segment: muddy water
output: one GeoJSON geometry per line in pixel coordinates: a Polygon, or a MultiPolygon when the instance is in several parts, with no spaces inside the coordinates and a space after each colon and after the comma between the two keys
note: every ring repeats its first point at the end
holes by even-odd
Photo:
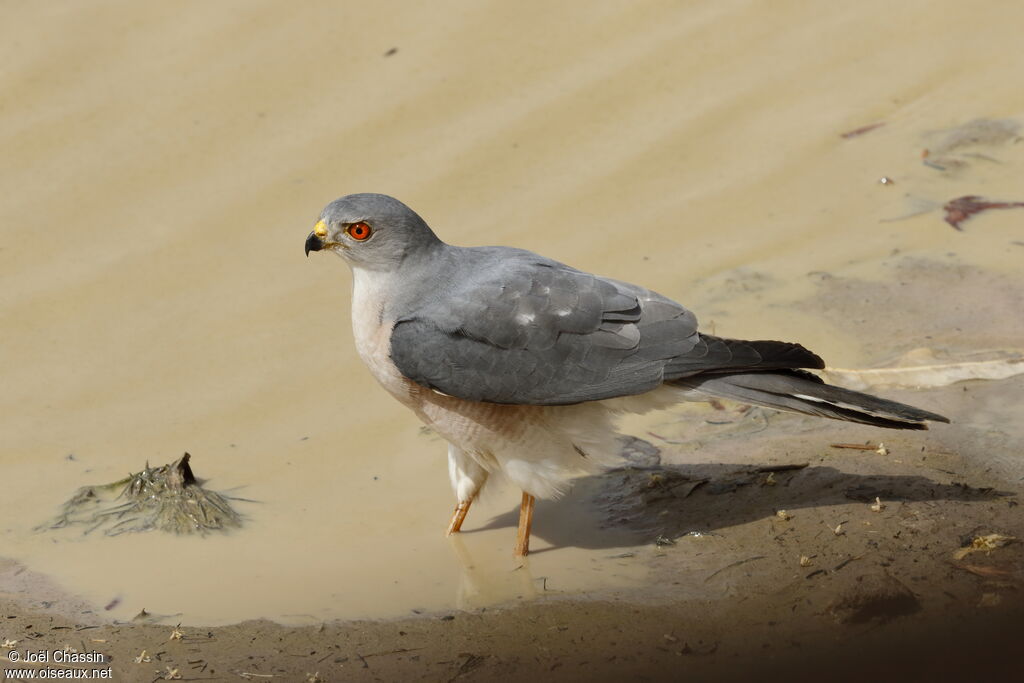
{"type": "Polygon", "coordinates": [[[860,340],[787,305],[813,290],[812,270],[878,277],[877,262],[891,252],[959,259],[999,271],[1019,267],[1020,212],[992,211],[952,231],[935,207],[965,193],[1018,200],[1023,144],[972,150],[964,166],[942,172],[920,162],[936,132],[978,118],[1019,117],[1024,108],[1017,31],[1024,9],[1011,2],[977,6],[871,2],[810,10],[805,3],[711,3],[619,5],[375,4],[373,9],[307,2],[300,11],[271,2],[158,4],[53,2],[3,6],[1,23],[0,368],[1,551],[124,618],[144,608],[189,623],[213,624],[260,616],[289,620],[395,615],[561,592],[610,590],[643,582],[643,567],[619,560],[607,537],[592,551],[597,518],[584,499],[570,518],[536,520],[537,551],[554,525],[572,525],[581,543],[534,554],[527,571],[513,571],[508,514],[519,493],[505,489],[474,509],[460,541],[441,537],[451,507],[442,442],[420,433],[415,418],[379,391],[353,352],[348,320],[349,275],[336,258],[302,258],[301,243],[323,203],[345,192],[378,191],[394,194],[419,210],[449,242],[529,247],[579,267],[646,284],[689,304],[721,335],[799,339],[840,366],[869,362],[860,340]],[[30,531],[79,485],[112,481],[144,465],[168,462],[187,450],[210,487],[259,501],[242,506],[249,526],[222,539],[50,537],[30,531]],[[849,140],[839,134],[878,121],[886,125],[849,140]]]}

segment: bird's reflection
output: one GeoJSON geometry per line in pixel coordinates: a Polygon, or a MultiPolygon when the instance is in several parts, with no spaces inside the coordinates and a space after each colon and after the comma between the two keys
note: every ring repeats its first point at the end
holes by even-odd
{"type": "Polygon", "coordinates": [[[529,558],[513,558],[507,553],[485,552],[483,548],[477,548],[476,554],[471,553],[463,534],[453,534],[449,539],[460,573],[455,602],[457,609],[468,610],[520,600],[534,600],[538,594],[536,583],[530,569],[529,558]]]}

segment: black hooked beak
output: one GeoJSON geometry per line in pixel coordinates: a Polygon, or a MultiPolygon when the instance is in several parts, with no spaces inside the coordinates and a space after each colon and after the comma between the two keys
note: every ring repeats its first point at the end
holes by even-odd
{"type": "Polygon", "coordinates": [[[319,251],[323,249],[323,243],[320,237],[314,232],[310,232],[305,241],[305,251],[306,257],[312,251],[319,251]]]}

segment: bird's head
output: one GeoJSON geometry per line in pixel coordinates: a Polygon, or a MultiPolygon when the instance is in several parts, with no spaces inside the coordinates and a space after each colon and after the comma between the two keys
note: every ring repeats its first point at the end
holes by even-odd
{"type": "Polygon", "coordinates": [[[406,258],[425,253],[442,244],[423,219],[403,203],[387,195],[365,193],[348,195],[333,201],[324,208],[316,225],[305,241],[306,256],[311,251],[332,250],[353,265],[374,270],[392,270],[400,266],[406,258]]]}

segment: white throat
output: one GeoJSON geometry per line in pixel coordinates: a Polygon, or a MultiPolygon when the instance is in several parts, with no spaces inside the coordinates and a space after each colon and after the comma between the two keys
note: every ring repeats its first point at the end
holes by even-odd
{"type": "Polygon", "coordinates": [[[364,363],[377,375],[383,362],[390,365],[390,333],[394,320],[385,319],[384,303],[389,300],[394,276],[388,272],[366,269],[352,263],[353,283],[351,316],[353,333],[356,349],[364,363]]]}

